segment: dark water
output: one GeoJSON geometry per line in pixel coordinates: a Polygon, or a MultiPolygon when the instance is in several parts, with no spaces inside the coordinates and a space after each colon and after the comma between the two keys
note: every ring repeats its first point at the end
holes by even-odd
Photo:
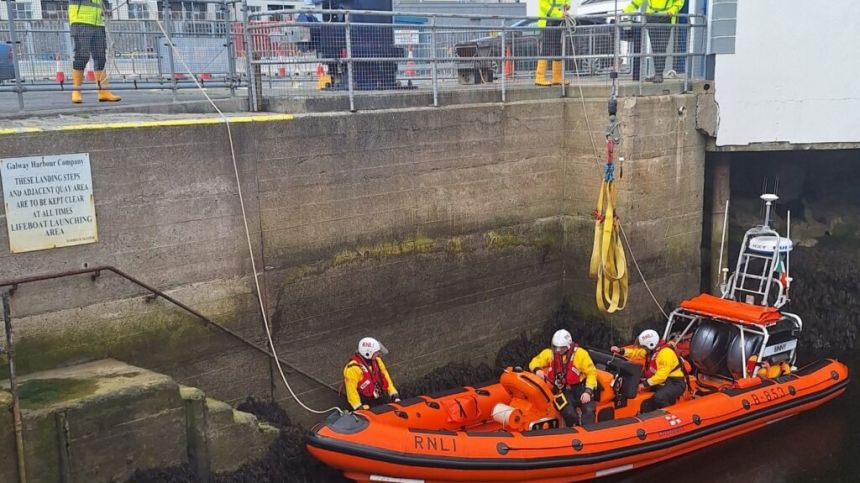
{"type": "Polygon", "coordinates": [[[860,351],[855,351],[838,358],[849,365],[851,380],[848,390],[840,397],[815,409],[773,424],[754,432],[674,459],[623,475],[597,480],[602,483],[677,482],[705,483],[735,481],[747,483],[816,482],[860,482],[860,384],[857,372],[860,368],[860,351]]]}

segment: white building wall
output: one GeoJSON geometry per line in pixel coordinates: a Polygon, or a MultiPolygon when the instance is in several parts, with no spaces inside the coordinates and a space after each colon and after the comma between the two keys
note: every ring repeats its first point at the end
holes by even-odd
{"type": "Polygon", "coordinates": [[[829,0],[825,2],[810,2],[806,0],[745,0],[737,2],[736,54],[717,56],[715,70],[715,97],[719,107],[719,124],[716,140],[718,146],[781,142],[798,144],[860,142],[860,65],[856,52],[860,44],[860,2],[853,0],[829,0]]]}

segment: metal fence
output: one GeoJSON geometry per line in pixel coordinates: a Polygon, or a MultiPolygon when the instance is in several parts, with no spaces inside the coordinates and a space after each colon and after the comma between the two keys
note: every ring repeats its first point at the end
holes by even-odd
{"type": "MultiPolygon", "coordinates": [[[[459,90],[497,91],[495,97],[504,102],[512,86],[533,84],[538,60],[561,61],[563,80],[608,85],[611,73],[617,72],[619,81],[641,84],[654,76],[689,84],[693,63],[703,59],[706,18],[680,15],[675,23],[664,23],[657,17],[611,15],[579,18],[559,25],[541,26],[539,18],[482,16],[482,27],[462,26],[462,19],[476,16],[345,10],[300,9],[282,13],[252,13],[237,0],[208,0],[219,5],[216,19],[194,20],[179,18],[166,1],[156,20],[108,20],[106,24],[108,51],[106,69],[113,89],[170,89],[175,100],[177,90],[197,87],[190,77],[201,80],[206,88],[220,88],[232,95],[248,96],[251,110],[261,110],[264,98],[277,97],[347,96],[354,111],[356,96],[385,95],[393,91],[431,92],[433,105],[440,105],[440,93],[459,90]],[[545,48],[553,35],[562,38],[560,52],[545,48]]],[[[24,97],[32,92],[68,89],[74,51],[68,23],[59,14],[49,20],[8,20],[0,35],[0,43],[12,44],[16,78],[3,80],[3,66],[0,58],[0,92],[17,92],[23,110],[24,97]]],[[[551,66],[545,77],[552,80],[551,66]]]]}

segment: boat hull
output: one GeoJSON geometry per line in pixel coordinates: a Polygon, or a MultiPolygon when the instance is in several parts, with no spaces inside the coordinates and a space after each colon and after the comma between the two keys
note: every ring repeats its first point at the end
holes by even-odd
{"type": "Polygon", "coordinates": [[[319,460],[343,471],[346,476],[357,481],[417,481],[440,482],[479,481],[528,481],[551,482],[580,481],[639,468],[730,439],[826,403],[845,392],[848,381],[848,368],[837,361],[823,359],[793,374],[744,388],[731,388],[637,416],[606,420],[585,428],[560,428],[522,432],[480,431],[420,428],[420,407],[427,418],[429,403],[445,400],[425,398],[418,404],[384,413],[362,415],[364,428],[346,435],[330,423],[317,425],[308,439],[308,449],[319,460]]]}

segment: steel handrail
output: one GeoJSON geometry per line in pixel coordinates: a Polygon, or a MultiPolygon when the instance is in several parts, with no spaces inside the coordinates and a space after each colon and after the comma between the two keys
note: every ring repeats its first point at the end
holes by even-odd
{"type": "Polygon", "coordinates": [[[95,281],[103,271],[111,272],[150,292],[147,302],[160,297],[175,305],[211,326],[251,348],[275,360],[282,365],[335,392],[339,392],[335,387],[287,362],[275,357],[269,350],[256,344],[230,329],[214,321],[180,301],[169,295],[112,266],[98,266],[90,268],[81,269],[7,280],[0,280],[0,287],[10,287],[8,292],[11,297],[20,285],[87,274],[91,274],[91,280],[95,281]]]}

